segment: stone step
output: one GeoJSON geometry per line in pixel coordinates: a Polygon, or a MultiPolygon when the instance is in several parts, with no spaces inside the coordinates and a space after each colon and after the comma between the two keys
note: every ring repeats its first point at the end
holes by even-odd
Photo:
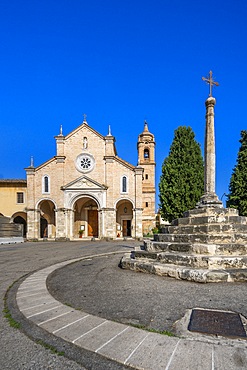
{"type": "Polygon", "coordinates": [[[192,247],[190,243],[185,243],[187,242],[181,243],[177,242],[164,242],[148,241],[144,241],[144,249],[151,252],[154,251],[167,251],[184,252],[184,253],[188,252],[192,252],[192,247]]]}
{"type": "Polygon", "coordinates": [[[178,233],[168,234],[154,234],[154,242],[177,243],[204,243],[212,244],[240,243],[247,243],[247,234],[241,233],[220,233],[208,234],[198,233],[194,233],[182,234],[178,233]]]}
{"type": "Polygon", "coordinates": [[[229,208],[213,207],[204,207],[200,208],[197,208],[190,210],[184,212],[183,216],[186,217],[191,217],[206,216],[214,214],[216,216],[238,216],[239,214],[238,210],[233,208],[229,208]]]}
{"type": "Polygon", "coordinates": [[[168,277],[172,277],[181,280],[186,280],[194,282],[204,283],[211,282],[242,282],[247,281],[247,268],[240,268],[218,269],[211,269],[190,267],[183,265],[179,266],[174,264],[165,264],[154,260],[132,259],[130,253],[126,253],[122,258],[120,264],[122,268],[140,272],[145,272],[155,274],[161,276],[168,277]]]}
{"type": "Polygon", "coordinates": [[[10,218],[9,217],[1,216],[0,217],[0,226],[2,224],[9,223],[10,222],[10,218]]]}
{"type": "Polygon", "coordinates": [[[16,230],[20,230],[22,226],[19,224],[12,223],[8,224],[4,224],[0,225],[0,231],[16,230]]]}
{"type": "Polygon", "coordinates": [[[247,268],[247,256],[226,256],[222,255],[214,256],[205,255],[185,254],[178,253],[160,252],[135,251],[134,256],[137,259],[145,258],[166,264],[170,264],[188,266],[199,268],[223,269],[236,268],[247,268]]]}
{"type": "Polygon", "coordinates": [[[144,247],[143,249],[149,252],[163,252],[161,251],[172,252],[192,253],[199,254],[222,255],[241,255],[239,256],[247,255],[247,244],[235,243],[210,243],[212,244],[206,243],[179,243],[148,241],[144,241],[144,247]]]}
{"type": "Polygon", "coordinates": [[[247,223],[247,218],[243,216],[233,215],[221,215],[209,214],[211,215],[192,217],[187,217],[179,218],[175,220],[173,220],[171,225],[173,226],[192,225],[196,225],[217,224],[224,224],[222,223],[228,224],[226,223],[233,224],[239,224],[246,225],[247,223]]]}
{"type": "Polygon", "coordinates": [[[220,224],[213,224],[191,225],[193,224],[174,226],[165,226],[161,228],[161,233],[164,234],[185,234],[200,233],[205,234],[216,233],[214,234],[223,233],[246,233],[247,235],[247,224],[237,224],[227,223],[224,223],[220,224]]]}
{"type": "Polygon", "coordinates": [[[17,230],[8,230],[10,231],[0,232],[0,237],[4,238],[8,237],[6,238],[11,237],[17,237],[22,236],[22,232],[21,232],[17,230]]]}
{"type": "Polygon", "coordinates": [[[4,238],[13,237],[21,237],[23,232],[23,226],[19,224],[11,223],[4,223],[0,224],[0,237],[4,238]]]}

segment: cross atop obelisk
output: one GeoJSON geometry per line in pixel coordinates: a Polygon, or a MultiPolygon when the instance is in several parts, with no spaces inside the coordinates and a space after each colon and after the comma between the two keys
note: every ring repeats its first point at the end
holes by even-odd
{"type": "Polygon", "coordinates": [[[207,82],[210,86],[210,92],[208,97],[205,103],[206,107],[206,127],[205,132],[204,155],[204,194],[201,198],[199,205],[199,207],[223,207],[222,202],[218,198],[215,192],[215,143],[214,120],[214,108],[216,101],[214,97],[212,97],[212,89],[213,85],[219,86],[218,82],[215,82],[212,77],[212,70],[209,73],[209,78],[202,77],[203,80],[207,82]]]}
{"type": "Polygon", "coordinates": [[[212,95],[212,89],[214,85],[217,86],[219,86],[219,83],[213,80],[212,73],[213,75],[212,71],[209,72],[209,76],[208,78],[202,77],[202,80],[209,84],[209,97],[213,96],[212,95]]]}

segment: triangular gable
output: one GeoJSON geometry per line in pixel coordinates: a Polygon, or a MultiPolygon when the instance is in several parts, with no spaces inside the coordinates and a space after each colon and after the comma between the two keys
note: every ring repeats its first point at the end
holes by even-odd
{"type": "Polygon", "coordinates": [[[54,157],[48,160],[35,168],[35,171],[37,171],[53,162],[53,161],[57,160],[56,159],[55,155],[54,157]]]}
{"type": "Polygon", "coordinates": [[[106,190],[107,188],[107,186],[99,183],[92,179],[86,176],[81,176],[83,177],[78,178],[75,180],[66,185],[61,187],[62,190],[76,190],[78,189],[83,190],[81,189],[88,190],[86,189],[95,190],[106,190]]]}
{"type": "Polygon", "coordinates": [[[83,123],[67,135],[65,136],[65,140],[69,138],[79,131],[82,127],[84,127],[88,129],[88,130],[92,132],[99,137],[104,140],[104,136],[102,135],[91,127],[86,123],[83,123]]]}

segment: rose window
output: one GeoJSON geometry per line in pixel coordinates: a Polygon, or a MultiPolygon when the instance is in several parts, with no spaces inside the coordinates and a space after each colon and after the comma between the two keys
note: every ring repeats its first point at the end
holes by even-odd
{"type": "Polygon", "coordinates": [[[91,164],[91,159],[90,159],[86,157],[87,158],[82,158],[81,163],[81,165],[82,169],[86,169],[90,168],[91,164]]]}
{"type": "Polygon", "coordinates": [[[93,156],[91,154],[87,153],[83,153],[76,157],[75,163],[77,170],[83,173],[86,173],[92,171],[95,165],[95,161],[93,156]]]}

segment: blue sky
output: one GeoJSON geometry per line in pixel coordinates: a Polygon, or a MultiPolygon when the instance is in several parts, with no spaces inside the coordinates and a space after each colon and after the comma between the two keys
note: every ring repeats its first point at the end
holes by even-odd
{"type": "Polygon", "coordinates": [[[219,197],[228,192],[229,180],[236,160],[239,147],[240,131],[246,128],[247,76],[246,70],[247,58],[247,2],[240,0],[210,0],[206,2],[199,1],[165,0],[103,0],[49,0],[35,1],[1,0],[0,29],[1,34],[0,63],[1,78],[0,89],[0,119],[1,135],[0,178],[25,178],[24,168],[30,164],[30,156],[34,157],[35,167],[55,155],[55,136],[63,124],[63,134],[67,134],[83,122],[83,113],[87,114],[88,123],[105,136],[110,123],[112,133],[116,138],[118,155],[133,164],[137,164],[136,140],[143,127],[143,121],[147,120],[150,131],[156,136],[157,185],[160,177],[162,162],[169,152],[175,129],[181,125],[191,126],[203,150],[205,123],[205,103],[209,90],[202,78],[212,70],[216,81],[221,85],[212,91],[216,101],[215,113],[217,166],[216,190],[219,197]]]}

